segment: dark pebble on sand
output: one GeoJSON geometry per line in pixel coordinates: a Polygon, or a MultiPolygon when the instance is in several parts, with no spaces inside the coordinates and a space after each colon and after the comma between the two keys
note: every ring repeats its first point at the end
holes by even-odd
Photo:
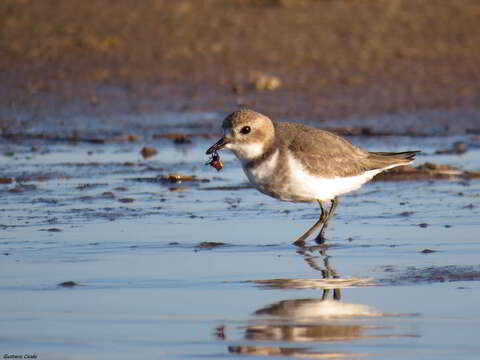
{"type": "Polygon", "coordinates": [[[218,326],[215,330],[215,334],[218,340],[224,340],[226,336],[225,335],[225,326],[221,325],[223,326],[218,326]]]}
{"type": "Polygon", "coordinates": [[[452,151],[457,154],[462,154],[466,152],[467,150],[467,144],[464,142],[462,141],[458,141],[453,144],[452,151]]]}
{"type": "Polygon", "coordinates": [[[86,184],[81,184],[77,185],[76,189],[81,190],[87,190],[99,187],[105,186],[109,185],[105,183],[84,183],[86,184]]]}
{"type": "Polygon", "coordinates": [[[174,139],[174,143],[178,145],[188,144],[192,144],[192,140],[186,137],[184,137],[180,138],[174,139]]]}
{"type": "Polygon", "coordinates": [[[423,254],[428,254],[436,252],[437,251],[429,249],[425,249],[420,252],[423,254]]]}
{"type": "Polygon", "coordinates": [[[228,244],[221,242],[202,242],[196,246],[196,248],[203,249],[209,249],[221,246],[224,246],[228,244]]]}
{"type": "Polygon", "coordinates": [[[33,200],[32,199],[32,203],[38,203],[53,204],[57,204],[59,201],[57,199],[45,198],[38,198],[33,200]]]}
{"type": "Polygon", "coordinates": [[[38,186],[29,184],[27,185],[20,185],[13,188],[9,190],[9,192],[14,193],[22,193],[28,191],[32,191],[37,189],[37,187],[38,186]]]}
{"type": "Polygon", "coordinates": [[[141,154],[145,159],[150,158],[154,156],[158,153],[156,149],[152,147],[148,147],[146,146],[142,148],[141,153],[141,154]]]}

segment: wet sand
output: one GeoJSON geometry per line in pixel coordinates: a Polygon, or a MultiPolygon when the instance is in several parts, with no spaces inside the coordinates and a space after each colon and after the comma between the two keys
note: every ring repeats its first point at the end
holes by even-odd
{"type": "MultiPolygon", "coordinates": [[[[4,139],[0,147],[0,168],[4,181],[0,184],[1,220],[0,244],[2,280],[0,346],[4,354],[35,354],[40,359],[128,359],[143,356],[167,359],[199,357],[210,358],[240,358],[280,356],[300,358],[476,359],[479,349],[475,330],[480,324],[477,314],[480,273],[477,236],[480,189],[480,181],[456,176],[404,181],[376,181],[341,199],[340,206],[328,232],[328,249],[315,246],[298,249],[290,243],[318,217],[315,205],[278,202],[246,186],[245,178],[234,156],[222,151],[225,167],[220,173],[205,165],[204,151],[214,139],[191,137],[191,143],[175,143],[175,138],[143,138],[139,140],[94,142],[51,139],[4,139]],[[159,152],[146,160],[140,151],[148,145],[159,152]],[[183,181],[174,173],[188,175],[183,181]]],[[[426,162],[447,164],[467,170],[480,170],[480,143],[473,134],[453,137],[350,137],[355,144],[378,151],[423,148],[415,166],[426,162]],[[434,154],[460,140],[468,144],[468,151],[462,154],[434,154]]],[[[182,114],[176,114],[177,127],[170,121],[172,134],[184,131],[182,114]]],[[[198,114],[187,122],[198,130],[208,114],[198,114]]]]}
{"type": "Polygon", "coordinates": [[[339,359],[477,359],[480,348],[477,341],[480,268],[479,263],[478,223],[480,204],[479,39],[479,1],[359,1],[267,0],[197,1],[144,0],[133,5],[131,1],[3,0],[0,4],[0,268],[0,350],[3,355],[42,359],[229,358],[279,357],[339,359]],[[423,150],[414,167],[391,171],[343,199],[328,232],[327,247],[296,248],[290,244],[319,217],[316,205],[278,202],[252,190],[232,154],[221,152],[225,167],[220,173],[205,165],[205,150],[219,136],[222,117],[245,104],[278,120],[297,121],[333,130],[365,148],[377,151],[423,150]]]}

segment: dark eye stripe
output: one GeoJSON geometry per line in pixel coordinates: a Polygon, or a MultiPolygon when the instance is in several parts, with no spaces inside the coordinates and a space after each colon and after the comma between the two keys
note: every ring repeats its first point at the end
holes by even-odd
{"type": "Polygon", "coordinates": [[[249,126],[244,126],[240,131],[241,133],[245,135],[246,134],[250,133],[251,129],[249,126]]]}

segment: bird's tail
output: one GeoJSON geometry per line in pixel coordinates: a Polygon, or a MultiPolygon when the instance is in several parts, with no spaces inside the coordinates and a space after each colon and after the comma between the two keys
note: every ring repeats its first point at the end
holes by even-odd
{"type": "Polygon", "coordinates": [[[417,153],[422,151],[406,151],[404,152],[369,152],[369,156],[367,158],[367,166],[369,170],[378,169],[386,169],[409,164],[415,159],[417,153]]]}

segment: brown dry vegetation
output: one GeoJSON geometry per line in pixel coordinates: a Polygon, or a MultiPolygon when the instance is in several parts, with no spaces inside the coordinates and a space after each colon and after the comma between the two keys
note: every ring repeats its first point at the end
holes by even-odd
{"type": "Polygon", "coordinates": [[[236,104],[243,103],[271,113],[339,116],[436,108],[477,107],[480,103],[480,2],[476,0],[159,0],[131,1],[127,0],[1,0],[0,5],[0,88],[3,107],[34,104],[45,94],[94,97],[91,103],[103,100],[101,90],[111,86],[122,90],[125,97],[150,96],[165,109],[193,109],[197,108],[227,110],[236,104]],[[281,80],[281,87],[274,91],[251,90],[250,84],[258,74],[274,75],[281,80]]]}

